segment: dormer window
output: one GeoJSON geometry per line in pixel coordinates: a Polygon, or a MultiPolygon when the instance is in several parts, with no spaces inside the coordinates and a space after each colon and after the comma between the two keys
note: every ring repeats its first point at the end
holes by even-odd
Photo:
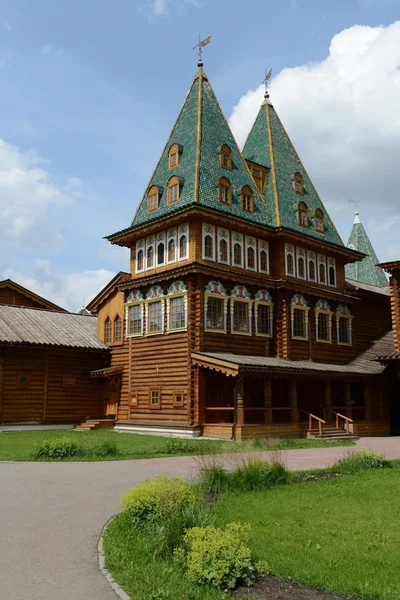
{"type": "Polygon", "coordinates": [[[298,205],[298,224],[302,226],[307,228],[308,226],[308,215],[307,206],[304,202],[300,202],[298,205]]]}
{"type": "Polygon", "coordinates": [[[222,145],[219,149],[220,155],[220,166],[226,169],[232,169],[232,156],[230,147],[226,145],[222,145]]]}
{"type": "Polygon", "coordinates": [[[171,177],[168,183],[167,194],[167,204],[169,205],[174,204],[179,201],[180,191],[180,182],[178,177],[174,176],[172,177],[171,177]]]}
{"type": "Polygon", "coordinates": [[[168,160],[168,166],[169,170],[173,169],[179,166],[179,156],[182,149],[178,144],[174,144],[170,147],[169,151],[168,160]]]}
{"type": "Polygon", "coordinates": [[[246,212],[254,213],[254,200],[252,191],[250,187],[248,186],[243,186],[241,196],[242,209],[246,212]]]}
{"type": "Polygon", "coordinates": [[[324,217],[322,212],[320,209],[316,209],[315,212],[314,222],[315,230],[316,231],[320,233],[324,233],[324,217]]]}
{"type": "Polygon", "coordinates": [[[159,199],[160,191],[158,186],[152,186],[149,191],[148,194],[148,212],[153,212],[159,208],[159,199]]]}
{"type": "Polygon", "coordinates": [[[294,192],[300,195],[304,195],[303,179],[302,175],[298,172],[295,173],[291,175],[291,179],[293,183],[294,192]]]}
{"type": "Polygon", "coordinates": [[[222,177],[219,181],[218,191],[219,195],[219,202],[221,203],[230,205],[231,203],[231,187],[230,182],[226,177],[222,177]]]}

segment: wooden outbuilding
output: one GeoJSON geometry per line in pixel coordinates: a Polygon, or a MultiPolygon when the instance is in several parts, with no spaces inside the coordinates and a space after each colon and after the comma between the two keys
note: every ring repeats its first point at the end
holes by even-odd
{"type": "Polygon", "coordinates": [[[0,424],[21,423],[71,423],[81,421],[88,417],[100,418],[105,413],[101,386],[92,377],[91,372],[100,369],[105,369],[109,364],[109,348],[97,338],[96,317],[52,310],[20,306],[0,305],[0,424]]]}

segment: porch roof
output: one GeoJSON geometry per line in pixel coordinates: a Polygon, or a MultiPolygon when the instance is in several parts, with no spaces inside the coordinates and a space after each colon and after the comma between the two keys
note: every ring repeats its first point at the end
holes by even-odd
{"type": "Polygon", "coordinates": [[[115,365],[117,366],[113,366],[95,370],[91,371],[90,374],[93,377],[106,377],[122,373],[124,369],[124,365],[115,365]]]}
{"type": "Polygon", "coordinates": [[[240,372],[253,371],[269,373],[290,373],[320,375],[329,374],[330,376],[357,375],[367,376],[380,375],[383,371],[385,367],[376,362],[366,359],[363,354],[357,358],[351,363],[343,365],[323,363],[318,363],[310,361],[301,361],[289,360],[273,357],[235,354],[231,353],[201,352],[196,352],[192,354],[192,360],[196,364],[234,376],[240,372]]]}

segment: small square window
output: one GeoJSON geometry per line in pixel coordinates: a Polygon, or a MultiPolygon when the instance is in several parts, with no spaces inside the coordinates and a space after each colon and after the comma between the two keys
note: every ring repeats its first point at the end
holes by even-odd
{"type": "Polygon", "coordinates": [[[62,383],[63,387],[74,387],[76,384],[76,380],[75,376],[71,375],[63,375],[63,378],[62,383]]]}
{"type": "Polygon", "coordinates": [[[149,394],[149,408],[152,409],[159,409],[161,408],[160,403],[160,389],[158,388],[157,388],[150,389],[149,394]]]}
{"type": "Polygon", "coordinates": [[[184,394],[182,393],[175,393],[173,396],[173,405],[176,407],[180,407],[184,405],[184,394]]]}
{"type": "Polygon", "coordinates": [[[17,386],[20,387],[27,387],[30,385],[31,379],[31,375],[26,373],[18,373],[17,376],[17,386]]]}

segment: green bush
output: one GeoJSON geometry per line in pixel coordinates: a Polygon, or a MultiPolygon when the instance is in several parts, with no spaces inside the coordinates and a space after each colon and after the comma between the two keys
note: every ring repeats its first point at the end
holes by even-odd
{"type": "Polygon", "coordinates": [[[155,551],[156,556],[166,557],[170,556],[174,553],[175,549],[182,545],[184,536],[187,531],[195,527],[205,527],[212,524],[213,519],[210,506],[205,504],[201,499],[195,499],[184,504],[180,511],[175,512],[161,523],[157,524],[152,533],[154,539],[155,551]]]}
{"type": "Polygon", "coordinates": [[[121,501],[123,510],[128,514],[131,521],[135,526],[148,524],[162,521],[164,519],[168,519],[180,511],[195,498],[195,492],[187,482],[181,477],[159,476],[153,479],[147,479],[140,483],[124,494],[121,501]]]}
{"type": "Polygon", "coordinates": [[[183,550],[176,552],[176,556],[184,561],[190,581],[203,585],[210,585],[220,588],[228,588],[233,589],[239,585],[252,585],[255,581],[257,573],[251,558],[251,551],[246,543],[248,536],[248,526],[238,523],[231,523],[223,530],[213,526],[201,527],[196,527],[188,531],[185,536],[183,550]]]}
{"type": "Polygon", "coordinates": [[[94,447],[87,450],[87,454],[91,454],[92,456],[102,458],[104,457],[115,456],[119,454],[119,450],[115,441],[110,439],[107,439],[96,445],[94,447]]]}
{"type": "Polygon", "coordinates": [[[230,489],[233,491],[249,491],[262,490],[277,484],[287,483],[289,475],[284,466],[278,462],[269,463],[261,459],[256,458],[252,458],[239,464],[235,470],[230,474],[230,489]]]}
{"type": "Polygon", "coordinates": [[[200,486],[205,494],[219,494],[228,488],[230,483],[230,474],[222,466],[215,464],[206,468],[202,468],[199,472],[199,476],[198,478],[200,486]]]}
{"type": "Polygon", "coordinates": [[[385,459],[384,455],[378,452],[370,450],[359,450],[348,454],[337,462],[333,467],[336,469],[347,472],[354,472],[366,469],[378,469],[389,468],[391,467],[391,463],[385,459]]]}
{"type": "Polygon", "coordinates": [[[43,440],[40,444],[35,447],[32,453],[32,458],[37,460],[40,459],[52,459],[56,460],[78,456],[82,456],[84,453],[83,447],[77,442],[68,438],[59,438],[57,439],[53,439],[43,440]]]}
{"type": "Polygon", "coordinates": [[[195,453],[198,449],[198,445],[194,442],[190,440],[177,438],[168,439],[164,446],[160,448],[160,453],[163,454],[174,455],[195,453]]]}

